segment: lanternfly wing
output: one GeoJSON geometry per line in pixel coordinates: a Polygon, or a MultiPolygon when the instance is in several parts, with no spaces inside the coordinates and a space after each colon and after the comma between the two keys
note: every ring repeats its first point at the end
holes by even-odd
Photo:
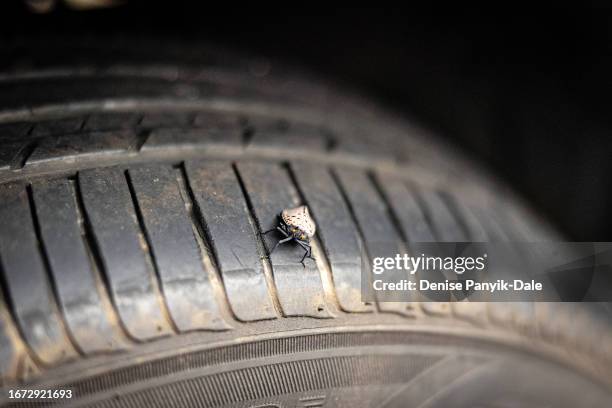
{"type": "Polygon", "coordinates": [[[283,210],[281,215],[283,220],[287,225],[299,228],[300,230],[304,231],[309,238],[315,235],[316,228],[315,224],[310,214],[307,206],[301,206],[291,209],[287,209],[283,210]]]}

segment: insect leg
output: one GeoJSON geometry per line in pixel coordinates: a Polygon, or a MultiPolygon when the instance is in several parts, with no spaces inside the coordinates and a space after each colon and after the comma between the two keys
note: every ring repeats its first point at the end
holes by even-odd
{"type": "Polygon", "coordinates": [[[307,251],[306,248],[303,256],[300,261],[300,262],[303,266],[305,269],[305,265],[304,261],[308,253],[308,249],[307,251]]]}
{"type": "Polygon", "coordinates": [[[314,257],[312,255],[312,249],[309,245],[308,247],[308,256],[309,258],[314,260],[314,257]]]}
{"type": "Polygon", "coordinates": [[[279,245],[289,241],[293,238],[291,237],[287,237],[287,238],[277,241],[277,242],[274,246],[270,252],[271,255],[276,249],[279,245]]]}
{"type": "Polygon", "coordinates": [[[282,233],[285,237],[289,237],[290,236],[284,229],[280,227],[276,227],[276,229],[282,233]]]}
{"type": "Polygon", "coordinates": [[[308,243],[301,241],[298,240],[297,242],[305,251],[304,255],[301,261],[301,262],[304,266],[303,260],[307,257],[314,260],[314,259],[312,256],[311,250],[311,246],[308,243]]]}
{"type": "Polygon", "coordinates": [[[313,260],[313,261],[315,260],[313,256],[312,255],[312,249],[309,245],[308,247],[307,253],[307,257],[313,260]]]}
{"type": "Polygon", "coordinates": [[[290,236],[289,235],[283,228],[277,226],[271,229],[261,233],[262,235],[266,235],[271,232],[275,231],[279,231],[280,232],[286,237],[290,236]]]}
{"type": "MultiPolygon", "coordinates": [[[[297,243],[309,253],[309,254],[311,254],[311,248],[310,244],[299,240],[297,240],[297,243]]],[[[309,255],[309,256],[310,258],[311,256],[309,255]]]]}

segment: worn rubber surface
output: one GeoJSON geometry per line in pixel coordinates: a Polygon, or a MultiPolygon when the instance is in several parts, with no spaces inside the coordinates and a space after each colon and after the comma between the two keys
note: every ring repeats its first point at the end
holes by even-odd
{"type": "Polygon", "coordinates": [[[320,83],[296,80],[285,72],[256,76],[246,64],[210,64],[197,65],[80,64],[6,68],[0,79],[0,270],[3,284],[0,306],[0,369],[3,387],[70,387],[76,396],[69,404],[108,407],[231,406],[248,407],[404,407],[609,406],[612,383],[612,335],[606,306],[545,303],[362,303],[360,291],[361,253],[373,257],[410,248],[411,241],[533,241],[561,239],[503,186],[422,129],[391,116],[356,98],[339,95],[320,83]],[[281,209],[307,203],[318,226],[313,243],[315,261],[300,265],[301,249],[285,246],[268,256],[274,239],[259,234],[272,227],[281,209]]]}

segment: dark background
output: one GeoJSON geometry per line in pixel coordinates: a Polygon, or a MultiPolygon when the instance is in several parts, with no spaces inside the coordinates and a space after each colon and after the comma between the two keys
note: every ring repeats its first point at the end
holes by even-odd
{"type": "Polygon", "coordinates": [[[485,163],[498,175],[512,185],[574,240],[612,241],[612,122],[610,118],[612,94],[612,19],[609,9],[579,7],[524,10],[520,13],[457,10],[434,13],[425,10],[368,8],[334,9],[328,6],[286,9],[233,5],[224,9],[205,2],[133,2],[111,9],[76,12],[60,7],[45,15],[33,15],[19,2],[3,7],[1,31],[4,39],[22,36],[79,35],[89,34],[177,40],[187,43],[212,43],[301,66],[319,75],[373,98],[397,113],[407,113],[485,163]]]}

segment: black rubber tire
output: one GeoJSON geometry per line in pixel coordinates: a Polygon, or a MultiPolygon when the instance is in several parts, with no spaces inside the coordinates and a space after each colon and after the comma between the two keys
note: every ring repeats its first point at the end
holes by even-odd
{"type": "Polygon", "coordinates": [[[73,390],[72,404],[106,407],[234,406],[239,407],[393,407],[610,406],[612,379],[612,338],[606,305],[538,303],[362,303],[360,293],[360,244],[371,255],[380,242],[402,248],[419,241],[552,240],[561,239],[502,185],[422,129],[390,115],[357,98],[340,95],[319,82],[300,81],[273,65],[254,63],[205,62],[178,63],[94,62],[10,68],[0,78],[0,267],[3,297],[0,301],[0,368],[3,390],[25,387],[73,390]],[[312,246],[317,263],[299,264],[300,250],[285,248],[268,257],[269,242],[259,234],[272,226],[281,208],[306,202],[319,227],[312,246]]]}

